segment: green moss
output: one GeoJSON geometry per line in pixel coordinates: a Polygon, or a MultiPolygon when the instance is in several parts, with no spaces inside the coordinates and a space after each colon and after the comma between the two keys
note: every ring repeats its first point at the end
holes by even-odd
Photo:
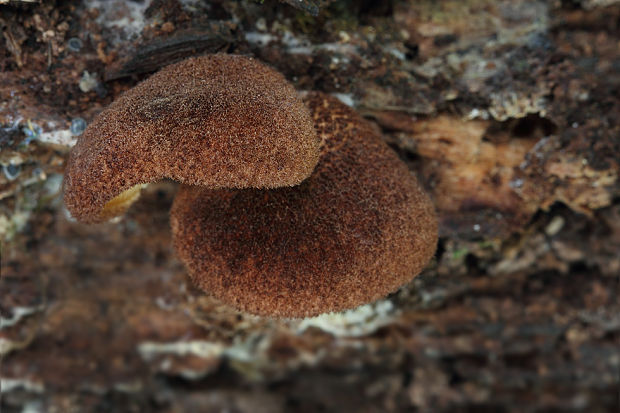
{"type": "Polygon", "coordinates": [[[458,260],[462,258],[468,254],[469,253],[469,249],[467,248],[458,248],[460,249],[456,249],[452,254],[452,259],[454,260],[458,260]]]}

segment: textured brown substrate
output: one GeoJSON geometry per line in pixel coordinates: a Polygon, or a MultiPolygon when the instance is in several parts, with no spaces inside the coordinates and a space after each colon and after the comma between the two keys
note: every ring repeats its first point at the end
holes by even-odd
{"type": "Polygon", "coordinates": [[[167,67],[127,92],[113,103],[92,122],[71,152],[65,176],[65,203],[74,217],[83,222],[95,222],[110,218],[100,213],[104,205],[115,196],[137,184],[153,182],[166,177],[188,184],[195,184],[216,188],[277,187],[295,185],[310,175],[318,159],[318,141],[307,109],[298,97],[294,89],[281,74],[251,58],[227,55],[214,55],[189,59],[167,67]]]}
{"type": "Polygon", "coordinates": [[[188,267],[193,280],[206,292],[242,310],[257,314],[290,317],[301,317],[352,308],[379,298],[395,290],[422,270],[435,251],[437,239],[437,224],[433,206],[407,168],[362,118],[336,99],[320,93],[310,93],[305,100],[311,110],[322,145],[319,163],[310,178],[297,187],[268,190],[214,190],[193,186],[182,186],[175,200],[171,213],[171,221],[177,252],[188,267]]]}

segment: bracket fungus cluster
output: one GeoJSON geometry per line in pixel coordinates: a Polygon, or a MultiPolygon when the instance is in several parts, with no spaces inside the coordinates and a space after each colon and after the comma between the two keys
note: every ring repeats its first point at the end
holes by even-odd
{"type": "Polygon", "coordinates": [[[434,207],[411,173],[364,119],[336,99],[314,91],[301,96],[278,73],[252,59],[239,56],[215,55],[194,58],[169,66],[124,94],[92,122],[70,155],[65,181],[65,202],[72,215],[83,222],[98,222],[120,214],[139,196],[140,185],[166,177],[182,182],[171,211],[171,224],[175,249],[195,282],[205,292],[241,310],[255,314],[282,317],[304,317],[352,308],[385,296],[418,275],[434,253],[437,239],[437,225],[434,207]]]}

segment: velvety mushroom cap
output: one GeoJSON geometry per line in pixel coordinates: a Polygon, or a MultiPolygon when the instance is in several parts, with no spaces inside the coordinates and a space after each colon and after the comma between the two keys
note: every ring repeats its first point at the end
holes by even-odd
{"type": "Polygon", "coordinates": [[[374,131],[369,123],[335,98],[312,92],[304,98],[313,115],[316,129],[322,141],[319,163],[310,177],[297,187],[266,190],[213,190],[192,186],[181,186],[171,210],[171,224],[177,253],[187,266],[194,282],[207,293],[241,310],[254,314],[284,317],[305,317],[327,312],[349,309],[385,296],[409,281],[424,268],[436,249],[437,223],[434,207],[406,166],[374,131]]]}
{"type": "Polygon", "coordinates": [[[66,170],[64,199],[68,209],[76,219],[86,222],[98,222],[122,213],[139,194],[136,185],[168,178],[184,183],[215,188],[273,188],[298,184],[310,175],[318,160],[319,141],[314,130],[310,114],[294,89],[281,74],[252,58],[230,55],[213,55],[188,59],[166,67],[125,93],[94,119],[72,150],[66,170]]]}

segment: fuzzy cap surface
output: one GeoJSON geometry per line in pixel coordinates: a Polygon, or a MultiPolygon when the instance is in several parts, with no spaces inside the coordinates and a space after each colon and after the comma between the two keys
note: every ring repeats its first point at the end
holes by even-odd
{"type": "Polygon", "coordinates": [[[381,139],[366,120],[336,99],[321,93],[309,93],[304,99],[312,113],[321,144],[320,161],[310,177],[296,187],[265,190],[213,190],[192,186],[181,186],[171,210],[171,223],[176,251],[187,267],[194,282],[207,293],[243,311],[260,315],[295,318],[348,309],[379,299],[408,282],[423,269],[435,252],[437,240],[437,221],[433,205],[407,167],[381,139]]]}
{"type": "Polygon", "coordinates": [[[309,112],[293,87],[280,73],[254,59],[241,56],[219,54],[193,58],[168,66],[126,92],[95,118],[71,151],[64,179],[64,198],[66,206],[76,219],[86,222],[97,222],[110,218],[99,215],[105,204],[117,195],[136,185],[168,178],[187,184],[218,188],[272,188],[296,185],[309,176],[318,161],[319,143],[309,112]]]}

